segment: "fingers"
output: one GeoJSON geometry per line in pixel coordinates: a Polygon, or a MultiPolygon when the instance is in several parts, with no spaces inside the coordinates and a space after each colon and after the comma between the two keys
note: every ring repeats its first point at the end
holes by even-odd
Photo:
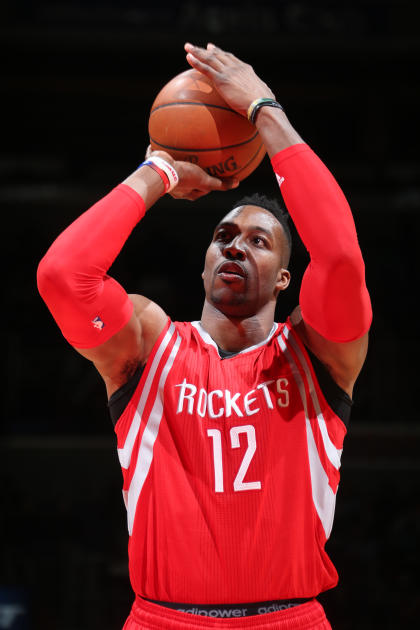
{"type": "Polygon", "coordinates": [[[207,194],[212,191],[205,190],[205,191],[199,189],[195,189],[187,191],[184,191],[175,189],[169,193],[174,199],[179,199],[193,201],[207,194]]]}
{"type": "Polygon", "coordinates": [[[222,179],[212,176],[197,165],[189,162],[181,161],[175,161],[174,166],[177,171],[179,178],[178,190],[189,191],[193,189],[208,192],[212,190],[227,190],[236,186],[240,183],[235,177],[222,179]]]}
{"type": "Polygon", "coordinates": [[[173,198],[194,200],[213,191],[223,191],[235,188],[239,185],[239,179],[233,178],[220,179],[216,177],[213,177],[197,165],[187,162],[181,161],[177,161],[173,164],[179,176],[179,182],[176,188],[170,193],[173,198]]]}
{"type": "Polygon", "coordinates": [[[228,60],[228,54],[218,48],[213,44],[208,44],[206,49],[187,43],[184,46],[187,53],[186,59],[190,65],[201,72],[210,76],[215,73],[222,71],[228,60]]]}
{"type": "Polygon", "coordinates": [[[225,191],[237,188],[239,185],[239,180],[235,178],[226,178],[222,180],[218,180],[222,182],[218,189],[216,190],[220,190],[225,191]]]}
{"type": "Polygon", "coordinates": [[[176,189],[169,193],[172,198],[177,199],[181,199],[186,200],[193,201],[206,194],[208,193],[197,190],[193,190],[188,192],[189,193],[184,193],[176,189]]]}
{"type": "Polygon", "coordinates": [[[209,181],[197,188],[190,189],[181,185],[175,188],[170,194],[175,199],[181,199],[193,201],[213,191],[226,191],[239,187],[239,180],[232,178],[221,180],[209,176],[209,181]]]}
{"type": "Polygon", "coordinates": [[[227,64],[230,62],[236,62],[241,61],[231,53],[223,50],[212,43],[207,43],[207,50],[210,51],[214,55],[220,60],[227,64]]]}
{"type": "Polygon", "coordinates": [[[211,78],[215,71],[210,67],[197,59],[196,57],[189,53],[188,53],[186,57],[186,59],[190,66],[194,69],[211,78]]]}
{"type": "Polygon", "coordinates": [[[239,61],[233,54],[222,49],[218,47],[214,44],[209,42],[205,48],[200,47],[194,45],[190,43],[186,43],[184,47],[187,52],[189,52],[200,59],[202,61],[207,61],[214,60],[215,63],[219,62],[220,65],[225,64],[232,60],[239,61]]]}
{"type": "Polygon", "coordinates": [[[209,191],[207,192],[214,191],[224,191],[239,187],[239,181],[235,178],[227,178],[222,180],[218,178],[212,177],[209,174],[203,182],[203,189],[204,187],[209,191]]]}

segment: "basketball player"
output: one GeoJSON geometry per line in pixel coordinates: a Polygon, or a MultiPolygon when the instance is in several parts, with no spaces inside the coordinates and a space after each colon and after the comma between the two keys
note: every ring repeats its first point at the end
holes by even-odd
{"type": "MultiPolygon", "coordinates": [[[[217,225],[206,255],[203,276],[206,297],[200,322],[174,323],[160,306],[140,295],[129,295],[106,273],[138,221],[166,191],[179,198],[195,199],[204,194],[236,185],[209,176],[195,165],[174,161],[167,153],[152,152],[140,168],[79,218],[59,236],[41,262],[38,273],[39,290],[67,340],[97,367],[105,382],[118,441],[128,519],[130,576],[136,599],[124,629],[189,628],[323,629],[331,628],[315,596],[337,584],[337,573],[324,548],[332,527],[342,447],[350,411],[352,390],[366,356],[371,307],[365,283],[363,262],[350,209],[334,178],[292,127],[272,92],[247,64],[209,43],[206,49],[185,44],[189,65],[205,74],[232,108],[253,121],[266,147],[284,199],[311,259],[301,285],[300,304],[285,324],[274,323],[275,302],[289,284],[290,235],[284,217],[261,195],[238,203],[217,225]]],[[[151,246],[148,265],[157,253],[151,246]]]]}

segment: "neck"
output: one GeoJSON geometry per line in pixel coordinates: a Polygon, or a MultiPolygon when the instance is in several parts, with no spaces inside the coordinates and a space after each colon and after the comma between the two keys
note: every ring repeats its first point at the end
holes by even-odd
{"type": "Polygon", "coordinates": [[[229,352],[238,352],[263,341],[269,334],[274,322],[274,313],[275,305],[267,304],[257,313],[251,316],[245,317],[234,317],[231,315],[227,315],[205,300],[201,319],[201,323],[203,327],[210,335],[220,348],[229,352]]]}

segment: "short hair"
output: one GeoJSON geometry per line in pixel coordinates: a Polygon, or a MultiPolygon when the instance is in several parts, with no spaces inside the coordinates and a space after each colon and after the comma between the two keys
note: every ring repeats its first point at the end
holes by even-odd
{"type": "Polygon", "coordinates": [[[242,206],[249,205],[260,207],[271,213],[278,221],[282,227],[287,240],[288,248],[286,259],[286,267],[289,262],[292,248],[292,237],[288,222],[289,222],[289,215],[285,209],[281,207],[277,199],[269,198],[265,195],[261,193],[255,193],[251,195],[244,196],[233,205],[232,210],[242,206]]]}

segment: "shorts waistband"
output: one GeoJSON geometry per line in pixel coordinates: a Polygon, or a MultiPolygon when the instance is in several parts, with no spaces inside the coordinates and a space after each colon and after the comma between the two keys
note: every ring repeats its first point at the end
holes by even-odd
{"type": "Polygon", "coordinates": [[[313,598],[300,598],[277,600],[272,600],[261,602],[257,602],[238,604],[192,604],[167,602],[159,601],[141,597],[142,600],[180,612],[187,613],[204,617],[217,618],[232,618],[248,617],[286,610],[303,604],[313,600],[313,598]]]}

